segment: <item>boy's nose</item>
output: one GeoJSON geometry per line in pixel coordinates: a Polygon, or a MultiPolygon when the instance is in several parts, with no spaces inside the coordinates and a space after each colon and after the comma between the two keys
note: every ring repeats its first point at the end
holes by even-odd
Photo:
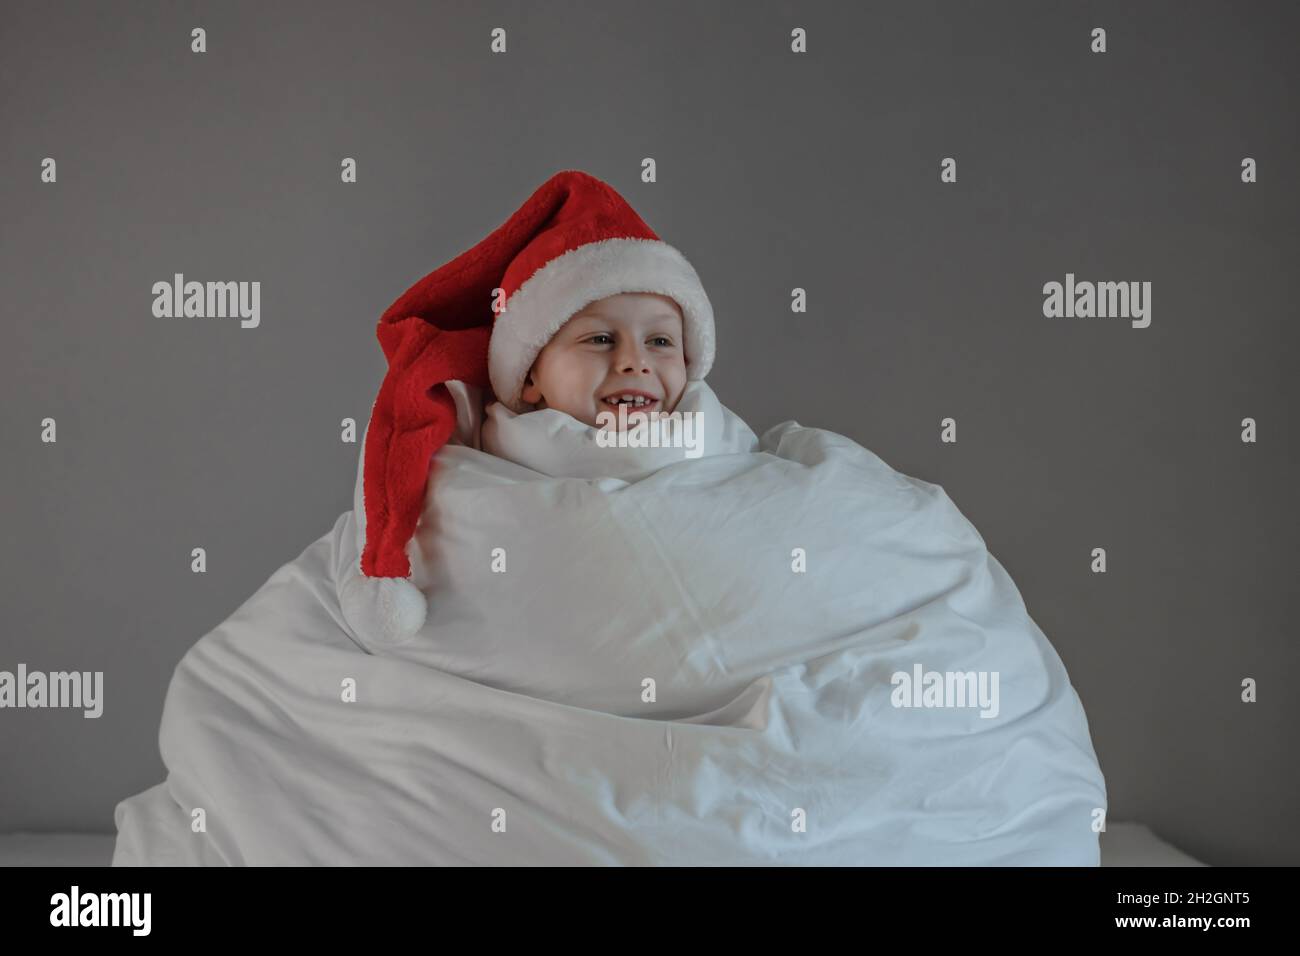
{"type": "Polygon", "coordinates": [[[624,343],[618,350],[616,354],[616,362],[620,371],[626,372],[633,371],[649,371],[649,363],[645,350],[639,344],[631,343],[624,343]]]}
{"type": "Polygon", "coordinates": [[[646,356],[639,351],[620,352],[617,358],[617,364],[620,372],[650,372],[650,363],[646,361],[646,356]]]}

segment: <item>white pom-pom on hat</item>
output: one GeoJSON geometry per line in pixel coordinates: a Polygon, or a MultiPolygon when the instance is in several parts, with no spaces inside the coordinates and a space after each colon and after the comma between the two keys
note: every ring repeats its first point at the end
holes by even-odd
{"type": "Polygon", "coordinates": [[[408,579],[388,577],[367,577],[359,573],[350,573],[343,583],[339,595],[341,610],[350,627],[361,636],[389,643],[400,643],[413,637],[423,626],[427,617],[428,601],[424,593],[408,579]]]}

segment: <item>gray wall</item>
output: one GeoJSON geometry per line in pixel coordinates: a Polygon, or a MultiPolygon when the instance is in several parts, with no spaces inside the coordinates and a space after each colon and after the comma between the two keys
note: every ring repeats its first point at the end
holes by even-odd
{"type": "Polygon", "coordinates": [[[1296,697],[1285,682],[1297,667],[1295,383],[1298,129],[1295,3],[418,3],[10,3],[0,29],[3,310],[0,422],[5,538],[0,576],[0,668],[104,670],[105,715],[92,721],[73,711],[0,710],[0,829],[111,830],[114,803],[163,779],[156,738],[166,684],[181,654],[350,507],[358,446],[339,442],[340,419],[366,420],[385,366],[373,331],[379,315],[409,284],[485,236],[557,169],[580,167],[612,183],[701,273],[717,310],[719,355],[709,383],[758,432],[786,418],[848,434],[903,472],[941,484],[983,535],[1065,661],[1088,713],[1115,820],[1136,819],[1208,863],[1298,863],[1296,697]],[[154,319],[150,286],[178,272],[192,279],[261,281],[261,327],[241,330],[236,319],[154,319]],[[1082,280],[1152,281],[1152,321],[1044,318],[1042,285],[1070,272],[1082,280]],[[790,314],[790,289],[808,289],[808,314],[790,314]],[[207,28],[208,53],[189,53],[191,27],[207,28]],[[1109,53],[1089,52],[1092,27],[1107,27],[1109,53]],[[508,53],[489,53],[489,30],[507,28],[508,53]],[[358,159],[359,183],[339,182],[342,157],[358,159]],[[939,183],[939,161],[957,158],[958,183],[939,183]],[[208,549],[208,574],[190,573],[192,547],[208,549]],[[956,417],[959,442],[941,444],[938,422],[956,417]],[[809,53],[789,52],[794,26],[808,29],[809,53]],[[58,184],[38,181],[43,157],[58,160],[58,184]],[[1242,157],[1258,160],[1259,183],[1240,182],[1242,157]],[[1259,680],[1259,702],[1239,701],[1244,676],[1259,680]],[[639,182],[644,156],[658,160],[658,183],[639,182]],[[1109,572],[1090,572],[1092,548],[1107,549],[1109,572]],[[44,417],[57,419],[57,445],[39,441],[44,417]],[[1239,440],[1246,416],[1258,420],[1259,442],[1239,440]]]}

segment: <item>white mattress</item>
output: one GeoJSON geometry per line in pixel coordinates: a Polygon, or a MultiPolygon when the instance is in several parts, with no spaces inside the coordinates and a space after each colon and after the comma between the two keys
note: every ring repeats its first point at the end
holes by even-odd
{"type": "MultiPolygon", "coordinates": [[[[0,866],[108,866],[111,862],[115,840],[115,834],[39,833],[24,833],[0,834],[0,866]]],[[[1147,826],[1137,823],[1118,823],[1112,822],[1101,836],[1101,866],[1206,866],[1155,835],[1147,826]]]]}

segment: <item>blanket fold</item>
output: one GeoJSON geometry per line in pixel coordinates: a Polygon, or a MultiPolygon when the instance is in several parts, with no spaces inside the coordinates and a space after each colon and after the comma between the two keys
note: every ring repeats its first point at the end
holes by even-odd
{"type": "Polygon", "coordinates": [[[1098,865],[1096,822],[1107,802],[1084,711],[1058,655],[1029,615],[1013,582],[941,487],[905,476],[847,437],[787,421],[758,437],[700,381],[690,383],[678,409],[702,415],[700,457],[669,448],[597,448],[595,430],[556,410],[515,415],[456,382],[457,434],[435,457],[420,521],[410,547],[412,577],[430,601],[425,625],[411,640],[390,644],[349,626],[338,597],[360,560],[365,509],[354,507],[184,655],[168,688],[159,739],[167,780],[118,804],[115,864],[752,865],[1098,865]]]}

